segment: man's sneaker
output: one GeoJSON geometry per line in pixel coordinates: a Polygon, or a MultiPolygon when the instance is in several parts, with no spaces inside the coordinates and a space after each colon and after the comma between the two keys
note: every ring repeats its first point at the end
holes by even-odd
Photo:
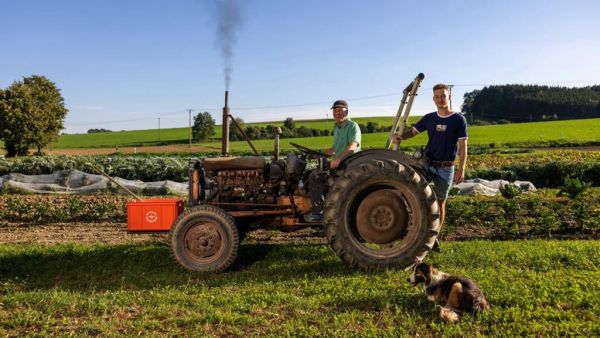
{"type": "Polygon", "coordinates": [[[441,249],[439,240],[436,238],[433,246],[432,251],[436,252],[440,252],[442,251],[441,249]]]}
{"type": "Polygon", "coordinates": [[[323,215],[321,214],[311,214],[309,215],[304,217],[304,219],[306,222],[313,223],[317,223],[322,221],[323,217],[323,215]]]}

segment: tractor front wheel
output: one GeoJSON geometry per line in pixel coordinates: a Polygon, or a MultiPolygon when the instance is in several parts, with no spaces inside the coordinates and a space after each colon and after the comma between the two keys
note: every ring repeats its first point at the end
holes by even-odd
{"type": "Polygon", "coordinates": [[[171,254],[177,263],[187,270],[208,272],[212,271],[219,272],[228,268],[237,258],[240,240],[238,231],[233,218],[222,209],[208,205],[201,205],[187,210],[179,216],[172,226],[170,233],[170,246],[171,254]]]}

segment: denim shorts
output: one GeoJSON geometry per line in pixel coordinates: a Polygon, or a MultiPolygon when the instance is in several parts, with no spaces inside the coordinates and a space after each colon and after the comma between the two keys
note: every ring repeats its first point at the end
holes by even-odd
{"type": "Polygon", "coordinates": [[[430,183],[433,183],[433,189],[435,193],[438,200],[445,200],[448,198],[449,192],[452,186],[453,179],[454,173],[454,167],[441,167],[427,166],[427,178],[430,183]]]}

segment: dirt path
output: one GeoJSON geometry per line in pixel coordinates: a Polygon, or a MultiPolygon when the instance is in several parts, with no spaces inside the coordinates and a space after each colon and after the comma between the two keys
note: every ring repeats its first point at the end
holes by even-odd
{"type": "MultiPolygon", "coordinates": [[[[52,245],[62,243],[97,244],[107,244],[150,243],[158,241],[166,242],[168,238],[168,233],[144,234],[127,232],[125,223],[116,223],[104,222],[102,223],[60,223],[44,225],[25,223],[10,223],[0,224],[0,244],[31,244],[52,245]]],[[[326,244],[322,229],[304,229],[299,231],[285,232],[265,230],[259,230],[249,233],[245,242],[250,243],[279,243],[302,244],[326,244]]]]}

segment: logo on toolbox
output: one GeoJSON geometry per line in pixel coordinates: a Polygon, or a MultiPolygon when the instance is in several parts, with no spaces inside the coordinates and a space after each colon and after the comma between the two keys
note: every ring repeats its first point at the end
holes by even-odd
{"type": "Polygon", "coordinates": [[[154,211],[150,211],[148,212],[147,212],[145,217],[148,222],[151,223],[155,223],[158,219],[158,214],[154,211]]]}

